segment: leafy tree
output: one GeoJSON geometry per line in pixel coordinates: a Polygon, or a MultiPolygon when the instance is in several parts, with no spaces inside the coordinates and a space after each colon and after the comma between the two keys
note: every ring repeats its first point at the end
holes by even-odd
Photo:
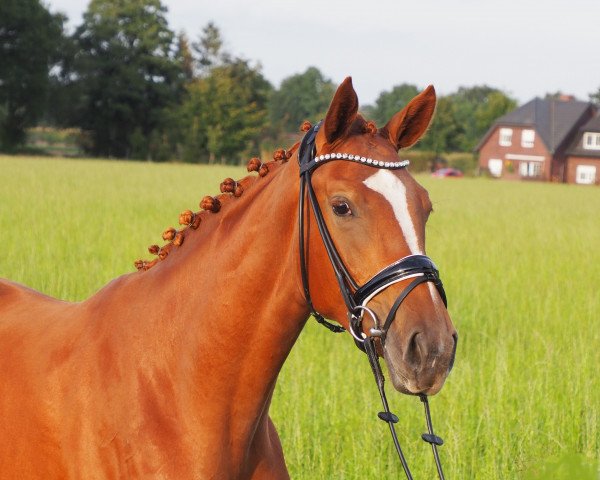
{"type": "Polygon", "coordinates": [[[63,25],[65,18],[61,15],[51,14],[39,0],[1,0],[0,6],[0,147],[10,149],[22,143],[25,138],[25,127],[34,124],[44,109],[49,85],[49,71],[57,58],[63,35],[63,25]]]}
{"type": "Polygon", "coordinates": [[[457,151],[461,151],[461,141],[464,134],[464,130],[457,118],[456,111],[456,106],[451,95],[438,98],[435,115],[428,131],[418,145],[419,149],[432,151],[439,155],[443,153],[457,151]]]}
{"type": "Polygon", "coordinates": [[[269,107],[271,123],[275,125],[280,125],[282,129],[288,132],[297,132],[303,121],[308,120],[313,121],[323,117],[326,112],[335,91],[335,87],[331,80],[325,78],[316,67],[309,67],[304,73],[291,76],[283,80],[279,89],[273,93],[269,107]]]}
{"type": "MultiPolygon", "coordinates": [[[[486,86],[477,86],[469,88],[462,87],[456,92],[448,96],[438,97],[436,112],[429,130],[425,138],[414,147],[418,150],[430,150],[437,154],[462,151],[471,151],[482,136],[496,119],[516,107],[516,102],[498,89],[486,86]]],[[[373,119],[381,126],[385,124],[393,114],[402,109],[420,90],[417,86],[410,84],[402,84],[394,87],[390,92],[382,92],[377,99],[372,111],[373,119]]]]}
{"type": "Polygon", "coordinates": [[[375,103],[371,118],[380,126],[384,126],[392,117],[396,113],[404,108],[405,105],[420,92],[420,91],[416,85],[404,83],[393,87],[391,91],[387,91],[381,92],[375,103]]]}
{"type": "Polygon", "coordinates": [[[460,87],[457,92],[451,95],[452,100],[454,107],[454,114],[455,118],[463,132],[458,145],[458,149],[464,151],[471,151],[495,119],[508,112],[516,107],[516,102],[498,89],[483,85],[484,86],[464,87],[460,87]]]}
{"type": "Polygon", "coordinates": [[[177,37],[177,45],[176,58],[179,60],[185,81],[190,82],[195,76],[195,60],[192,52],[190,48],[189,41],[186,34],[184,32],[180,32],[177,37]]]}
{"type": "Polygon", "coordinates": [[[178,102],[182,89],[184,71],[179,61],[175,57],[175,40],[173,32],[167,27],[166,9],[159,0],[92,0],[85,13],[83,23],[74,33],[74,40],[79,51],[75,59],[73,75],[81,90],[82,95],[78,123],[83,128],[92,132],[93,138],[92,153],[96,155],[141,158],[153,158],[152,151],[148,148],[151,137],[156,138],[164,127],[164,110],[178,102]]]}
{"type": "Polygon", "coordinates": [[[73,75],[73,66],[77,51],[77,47],[71,36],[66,36],[62,38],[61,46],[61,50],[58,56],[56,64],[52,70],[52,75],[49,76],[49,87],[48,98],[43,115],[39,121],[47,125],[51,125],[61,127],[70,127],[74,126],[78,127],[76,120],[78,111],[83,93],[81,88],[83,85],[75,81],[73,75]]]}
{"type": "Polygon", "coordinates": [[[494,91],[489,94],[486,100],[475,111],[475,130],[474,135],[478,142],[495,120],[513,110],[517,107],[517,102],[500,91],[494,91]]]}
{"type": "Polygon", "coordinates": [[[211,68],[209,73],[192,82],[188,87],[188,94],[180,109],[179,120],[182,147],[184,160],[193,162],[202,161],[228,163],[233,163],[252,152],[257,153],[259,141],[267,122],[267,103],[272,88],[268,81],[263,77],[259,66],[252,67],[247,60],[237,59],[231,63],[211,68]]]}
{"type": "Polygon", "coordinates": [[[273,87],[262,75],[260,65],[253,65],[247,60],[233,56],[223,49],[223,41],[220,31],[213,23],[209,23],[202,31],[200,38],[193,46],[197,74],[192,81],[187,84],[185,97],[180,106],[170,110],[169,119],[171,126],[171,140],[178,145],[179,156],[189,162],[209,162],[234,163],[250,152],[258,153],[260,139],[264,132],[267,121],[267,103],[273,87]]]}
{"type": "Polygon", "coordinates": [[[192,46],[197,55],[198,73],[207,73],[211,70],[209,69],[231,63],[234,61],[229,53],[223,47],[223,41],[220,30],[213,22],[209,22],[202,30],[198,41],[193,43],[192,46]]]}

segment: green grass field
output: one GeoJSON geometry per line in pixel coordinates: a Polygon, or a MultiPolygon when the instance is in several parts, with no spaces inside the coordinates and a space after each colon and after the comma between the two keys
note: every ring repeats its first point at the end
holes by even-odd
{"type": "MultiPolygon", "coordinates": [[[[600,452],[600,194],[599,188],[537,183],[513,183],[481,179],[436,180],[422,175],[419,179],[429,190],[435,209],[428,227],[428,253],[440,268],[449,298],[449,309],[460,335],[456,366],[440,394],[431,400],[435,429],[446,441],[440,452],[448,479],[597,478],[600,452]]],[[[146,255],[146,246],[159,240],[163,228],[176,224],[179,211],[196,207],[203,194],[215,193],[222,178],[245,176],[243,169],[184,165],[0,157],[0,275],[70,301],[85,298],[112,278],[133,270],[132,261],[146,255]]],[[[281,436],[293,479],[367,479],[402,478],[386,425],[376,419],[380,401],[366,360],[347,335],[334,335],[310,321],[282,371],[271,410],[281,436]]],[[[400,417],[399,434],[416,479],[435,478],[435,470],[429,447],[419,439],[425,428],[420,401],[396,394],[389,387],[392,408],[400,417]]]]}

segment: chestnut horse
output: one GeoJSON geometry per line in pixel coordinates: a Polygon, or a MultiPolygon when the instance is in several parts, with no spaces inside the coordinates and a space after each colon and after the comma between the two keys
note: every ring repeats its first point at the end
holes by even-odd
{"type": "MultiPolygon", "coordinates": [[[[223,194],[202,200],[203,212],[186,211],[180,216],[181,230],[168,229],[163,236],[169,244],[149,247],[159,257],[152,262],[137,262],[140,271],[118,277],[84,302],[68,304],[7,281],[0,282],[0,478],[81,479],[116,478],[229,479],[288,478],[281,444],[268,412],[278,373],[311,312],[302,285],[298,238],[299,171],[296,146],[289,151],[278,151],[273,162],[250,161],[249,168],[260,175],[222,183],[223,194]]],[[[313,185],[328,228],[345,265],[360,284],[400,257],[425,253],[425,224],[432,207],[426,191],[403,169],[390,169],[352,162],[332,162],[321,166],[313,175],[313,185]]],[[[434,394],[441,389],[454,357],[456,333],[435,285],[424,283],[416,287],[397,312],[380,352],[385,357],[395,389],[408,394],[434,394]]],[[[344,152],[380,160],[380,166],[398,161],[397,150],[414,144],[426,131],[435,107],[435,92],[430,86],[380,129],[357,114],[358,101],[349,77],[339,86],[315,141],[317,153],[344,152]]],[[[312,213],[306,218],[306,258],[312,304],[322,314],[348,328],[347,312],[312,213]]],[[[398,282],[378,294],[368,303],[372,311],[385,317],[406,282],[398,282]]],[[[364,319],[364,332],[374,325],[364,319]]]]}

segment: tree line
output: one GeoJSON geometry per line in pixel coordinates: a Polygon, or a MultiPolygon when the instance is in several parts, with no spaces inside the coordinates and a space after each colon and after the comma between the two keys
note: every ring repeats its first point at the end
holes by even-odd
{"type": "MultiPolygon", "coordinates": [[[[295,136],[302,121],[322,118],[335,90],[335,84],[314,67],[287,77],[277,89],[263,76],[260,63],[237,56],[225,49],[221,33],[215,24],[209,22],[192,42],[184,31],[177,34],[168,26],[165,6],[158,0],[91,0],[79,26],[68,35],[65,28],[66,17],[51,12],[38,0],[3,0],[0,5],[0,150],[11,151],[24,144],[27,127],[40,124],[81,129],[81,145],[88,154],[95,156],[161,161],[173,159],[189,162],[218,163],[236,163],[295,136]]],[[[500,90],[489,86],[460,87],[456,92],[439,98],[436,115],[428,134],[416,148],[437,154],[470,151],[496,118],[515,108],[516,101],[500,90]]],[[[381,126],[421,90],[420,86],[403,83],[380,94],[374,104],[362,107],[363,113],[381,126]]]]}

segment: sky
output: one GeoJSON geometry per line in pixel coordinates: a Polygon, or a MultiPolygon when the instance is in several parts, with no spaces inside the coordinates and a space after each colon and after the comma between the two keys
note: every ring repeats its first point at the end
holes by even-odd
{"type": "MultiPolygon", "coordinates": [[[[412,83],[422,88],[432,83],[439,94],[450,94],[460,86],[486,85],[502,89],[521,103],[546,93],[560,91],[583,100],[600,88],[600,0],[376,0],[303,0],[299,2],[280,0],[163,0],[171,29],[185,32],[195,41],[205,25],[212,20],[221,31],[227,49],[233,54],[260,63],[266,78],[277,87],[284,78],[316,65],[326,77],[339,84],[346,76],[351,76],[361,104],[372,104],[381,92],[401,83],[412,83]]],[[[47,0],[50,10],[67,14],[71,28],[80,24],[88,1],[68,0],[47,0]]]]}

